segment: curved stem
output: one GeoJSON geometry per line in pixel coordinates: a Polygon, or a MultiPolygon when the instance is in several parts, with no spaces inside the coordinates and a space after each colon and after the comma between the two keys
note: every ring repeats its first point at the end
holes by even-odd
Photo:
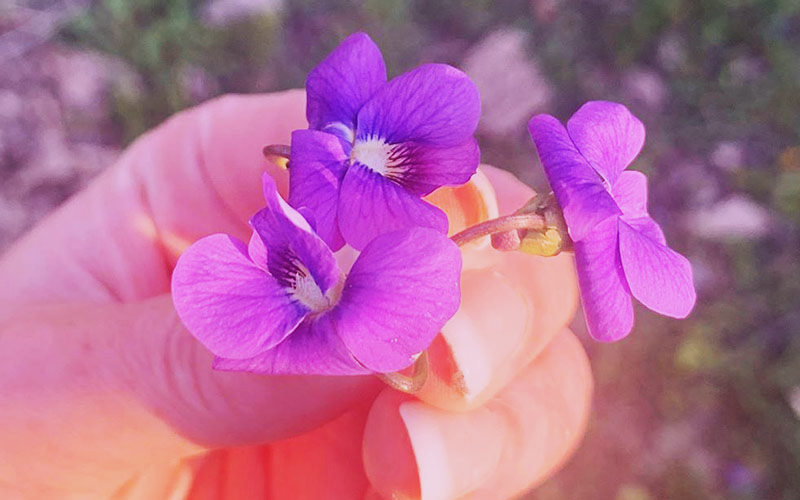
{"type": "Polygon", "coordinates": [[[546,226],[546,222],[543,216],[531,213],[513,214],[489,220],[467,228],[451,237],[451,238],[457,245],[462,246],[477,239],[497,233],[501,233],[520,229],[543,230],[546,226]]]}
{"type": "Polygon", "coordinates": [[[429,371],[429,364],[427,351],[423,351],[414,363],[414,373],[410,376],[404,375],[399,372],[386,373],[382,374],[377,374],[379,378],[391,387],[399,391],[411,394],[418,392],[422,389],[427,379],[429,371]]]}
{"type": "Polygon", "coordinates": [[[289,145],[279,144],[275,144],[271,145],[268,145],[263,148],[262,152],[265,157],[279,157],[288,160],[290,159],[290,153],[291,149],[289,145]]]}

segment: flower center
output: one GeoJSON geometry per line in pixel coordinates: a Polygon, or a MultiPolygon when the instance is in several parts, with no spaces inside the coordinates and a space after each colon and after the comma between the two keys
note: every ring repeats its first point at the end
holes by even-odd
{"type": "Polygon", "coordinates": [[[345,276],[342,273],[337,283],[330,288],[324,295],[320,288],[307,270],[304,275],[298,274],[291,288],[291,297],[310,309],[312,314],[324,313],[334,307],[338,302],[341,296],[345,280],[345,276]]]}
{"type": "Polygon", "coordinates": [[[309,270],[290,249],[284,254],[277,253],[272,255],[283,255],[280,259],[276,258],[269,264],[270,272],[285,289],[292,299],[301,303],[313,313],[319,313],[327,311],[335,305],[341,293],[341,287],[338,283],[324,294],[309,270]]]}
{"type": "Polygon", "coordinates": [[[307,269],[302,266],[302,272],[297,274],[291,287],[291,297],[309,308],[312,312],[323,312],[331,307],[331,303],[321,290],[307,269]]]}
{"type": "Polygon", "coordinates": [[[390,172],[388,163],[391,155],[392,147],[380,139],[373,138],[365,140],[356,140],[351,151],[351,162],[357,162],[365,166],[371,170],[382,175],[386,175],[390,172]]]}

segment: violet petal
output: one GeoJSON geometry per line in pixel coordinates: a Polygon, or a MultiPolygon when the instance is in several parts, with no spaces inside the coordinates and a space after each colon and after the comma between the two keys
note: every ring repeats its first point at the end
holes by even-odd
{"type": "Polygon", "coordinates": [[[267,266],[270,272],[279,282],[292,280],[298,264],[306,268],[323,294],[339,281],[340,271],[332,251],[299,213],[282,200],[271,177],[264,175],[264,187],[267,207],[256,213],[251,219],[251,224],[261,237],[267,249],[267,266]]]}
{"type": "Polygon", "coordinates": [[[297,130],[292,133],[291,159],[289,171],[290,179],[289,202],[293,207],[310,209],[314,215],[319,236],[335,251],[343,246],[344,242],[339,229],[336,215],[341,181],[344,174],[347,157],[342,148],[339,140],[334,135],[312,130],[297,130]]]}
{"type": "Polygon", "coordinates": [[[349,350],[363,365],[377,372],[389,372],[403,369],[412,363],[415,355],[427,348],[441,328],[460,306],[460,289],[461,256],[459,248],[445,236],[431,229],[417,227],[382,235],[371,241],[360,254],[347,277],[340,302],[331,313],[340,336],[349,350]]]}
{"type": "Polygon", "coordinates": [[[472,137],[458,146],[443,148],[428,147],[414,143],[404,143],[395,147],[398,156],[402,166],[398,171],[396,177],[397,182],[411,192],[419,196],[425,196],[442,186],[451,185],[460,185],[468,182],[477,169],[480,159],[480,152],[477,141],[472,137]]]}
{"type": "Polygon", "coordinates": [[[439,147],[453,147],[463,143],[475,132],[480,114],[480,99],[478,90],[466,74],[448,65],[440,64],[426,64],[393,79],[370,99],[358,113],[356,140],[381,139],[390,144],[417,142],[439,147]]]}
{"type": "Polygon", "coordinates": [[[606,101],[591,101],[584,104],[567,122],[568,133],[577,148],[595,170],[601,174],[611,185],[615,183],[619,174],[629,166],[640,152],[645,138],[645,130],[643,124],[622,104],[606,101]]]}
{"type": "Polygon", "coordinates": [[[618,177],[611,190],[612,195],[622,213],[627,216],[634,216],[634,217],[647,215],[647,204],[648,198],[647,179],[646,175],[641,172],[635,171],[624,171],[618,177]]]}
{"type": "Polygon", "coordinates": [[[271,276],[252,262],[247,256],[247,248],[243,243],[227,235],[216,234],[200,239],[180,256],[172,276],[172,288],[173,300],[177,313],[190,332],[214,354],[231,358],[246,358],[251,357],[277,344],[296,327],[309,311],[305,306],[291,300],[285,289],[271,276]]]}
{"type": "Polygon", "coordinates": [[[631,296],[627,288],[618,250],[617,218],[611,218],[603,222],[582,240],[575,243],[575,256],[584,314],[590,335],[597,340],[610,342],[623,338],[632,330],[634,318],[631,296]]]}
{"type": "Polygon", "coordinates": [[[664,315],[683,319],[691,312],[696,300],[696,294],[693,282],[691,263],[683,256],[631,226],[627,222],[619,220],[619,242],[621,259],[628,285],[634,297],[651,310],[664,315]]]}
{"type": "Polygon", "coordinates": [[[267,250],[263,241],[256,231],[253,231],[248,244],[248,256],[252,262],[263,270],[268,272],[267,255],[267,250]]]}
{"type": "Polygon", "coordinates": [[[340,45],[309,73],[306,81],[307,103],[307,117],[310,128],[327,131],[336,135],[346,142],[352,142],[352,137],[358,112],[368,99],[386,83],[386,69],[380,50],[366,33],[356,33],[347,37],[340,45]]]}
{"type": "Polygon", "coordinates": [[[432,228],[442,233],[447,233],[448,221],[445,213],[411,193],[395,182],[358,163],[349,168],[342,183],[338,209],[339,227],[347,243],[357,249],[361,249],[375,237],[381,234],[405,228],[418,226],[432,228]]]}
{"type": "Polygon", "coordinates": [[[300,207],[296,208],[297,212],[305,219],[312,230],[316,233],[317,229],[316,217],[313,211],[307,207],[300,207]]]}
{"type": "Polygon", "coordinates": [[[529,131],[537,149],[541,162],[558,202],[562,209],[572,241],[579,241],[603,221],[621,213],[614,200],[604,186],[602,180],[578,151],[561,123],[551,115],[536,115],[529,121],[529,131]]]}
{"type": "Polygon", "coordinates": [[[287,374],[324,375],[357,375],[372,373],[354,359],[336,333],[329,315],[323,315],[315,319],[310,318],[302,323],[282,342],[271,349],[251,358],[245,359],[234,359],[215,357],[213,365],[214,369],[233,371],[242,371],[273,375],[287,374]]]}
{"type": "Polygon", "coordinates": [[[648,215],[633,217],[625,215],[621,217],[621,220],[625,222],[633,228],[648,237],[658,242],[663,245],[666,245],[666,238],[661,228],[655,220],[648,215]]]}

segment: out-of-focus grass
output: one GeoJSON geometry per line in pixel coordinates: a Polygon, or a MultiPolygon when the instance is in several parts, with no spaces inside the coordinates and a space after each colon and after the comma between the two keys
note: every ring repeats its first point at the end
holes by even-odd
{"type": "MultiPolygon", "coordinates": [[[[190,68],[201,68],[217,92],[274,90],[302,85],[305,73],[349,32],[367,30],[381,45],[393,75],[429,58],[457,64],[469,47],[495,27],[512,26],[531,33],[530,54],[541,60],[556,95],[549,112],[565,118],[585,100],[599,98],[628,102],[648,125],[648,145],[635,166],[651,174],[651,210],[665,225],[671,244],[691,256],[709,262],[714,285],[704,289],[693,317],[681,323],[638,311],[638,327],[630,338],[613,346],[588,343],[597,379],[596,413],[585,443],[564,470],[530,497],[542,500],[605,499],[755,500],[800,498],[800,423],[789,402],[800,397],[800,157],[800,3],[795,0],[587,0],[538,2],[552,11],[533,15],[530,3],[519,0],[473,1],[294,0],[277,13],[257,15],[223,26],[207,26],[200,17],[200,0],[102,0],[64,29],[63,37],[74,44],[111,53],[131,64],[141,80],[141,92],[118,92],[111,105],[126,142],[194,100],[181,80],[190,68]],[[707,241],[679,223],[687,214],[703,208],[694,200],[698,180],[706,179],[724,193],[743,192],[773,211],[776,227],[768,237],[746,241],[707,241]],[[637,67],[654,72],[667,89],[666,102],[657,108],[632,101],[620,79],[637,67]],[[707,159],[715,144],[725,139],[744,146],[744,168],[727,170],[709,167],[707,159]],[[687,161],[700,162],[699,179],[681,177],[698,170],[679,169],[687,161]]],[[[506,167],[531,181],[532,149],[522,132],[518,137],[483,142],[484,160],[506,167]]]]}
{"type": "Polygon", "coordinates": [[[269,17],[249,18],[224,28],[207,27],[199,18],[199,0],[103,0],[90,10],[72,20],[61,32],[65,40],[102,51],[118,57],[130,64],[139,77],[140,89],[118,89],[112,99],[112,111],[121,127],[124,141],[128,142],[167,117],[193,103],[181,81],[191,67],[202,68],[221,83],[221,87],[230,92],[250,90],[237,85],[253,68],[265,65],[276,49],[277,20],[269,17]]]}

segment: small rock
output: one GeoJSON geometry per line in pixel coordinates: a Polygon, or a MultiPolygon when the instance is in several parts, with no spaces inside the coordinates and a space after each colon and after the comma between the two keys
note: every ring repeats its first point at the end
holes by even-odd
{"type": "Polygon", "coordinates": [[[18,118],[22,113],[24,109],[24,102],[20,95],[10,90],[0,89],[0,119],[5,119],[12,120],[18,118]]]}
{"type": "Polygon", "coordinates": [[[563,0],[531,0],[530,3],[532,13],[537,22],[548,24],[554,21],[563,2],[563,0]]]}
{"type": "Polygon", "coordinates": [[[56,80],[59,86],[60,101],[67,107],[82,110],[91,110],[94,115],[100,110],[105,110],[109,76],[110,72],[106,62],[108,58],[92,52],[72,50],[64,50],[54,54],[53,60],[56,80]]]}
{"type": "Polygon", "coordinates": [[[684,65],[687,57],[686,43],[683,37],[676,33],[671,32],[661,39],[657,47],[657,58],[661,66],[668,71],[675,71],[684,65]]]}
{"type": "Polygon", "coordinates": [[[668,95],[668,90],[661,76],[656,72],[650,69],[643,68],[639,68],[630,71],[625,74],[622,79],[622,84],[625,94],[640,102],[650,109],[657,110],[662,108],[668,95]]]}
{"type": "Polygon", "coordinates": [[[611,89],[617,85],[617,84],[611,71],[603,65],[593,61],[591,62],[582,62],[577,65],[577,84],[581,91],[584,95],[599,96],[608,95],[611,89]]]}
{"type": "Polygon", "coordinates": [[[664,183],[660,183],[660,190],[671,190],[685,197],[685,204],[690,207],[696,207],[703,209],[711,205],[725,195],[716,177],[711,169],[707,167],[703,161],[697,158],[680,158],[670,159],[665,157],[663,165],[671,165],[664,183]]]}
{"type": "Polygon", "coordinates": [[[703,258],[696,255],[691,255],[691,264],[693,273],[693,277],[696,289],[701,292],[705,291],[713,287],[716,283],[718,275],[711,262],[703,258]]]}
{"type": "Polygon", "coordinates": [[[794,386],[787,395],[788,402],[796,417],[800,420],[800,386],[794,386]]]}
{"type": "Polygon", "coordinates": [[[743,195],[733,195],[707,208],[699,209],[689,217],[689,228],[691,232],[699,237],[712,240],[746,240],[759,238],[764,236],[770,232],[773,221],[770,211],[743,195]]]}
{"type": "Polygon", "coordinates": [[[498,136],[517,134],[522,130],[532,114],[543,109],[550,98],[552,92],[549,85],[535,61],[531,60],[526,53],[527,33],[513,29],[501,29],[490,34],[472,48],[464,60],[463,67],[465,71],[473,80],[481,92],[482,106],[481,130],[488,134],[498,136]]]}
{"type": "Polygon", "coordinates": [[[255,15],[274,14],[280,11],[283,6],[283,0],[213,0],[206,5],[203,13],[203,17],[210,25],[222,25],[234,21],[255,15]]]}
{"type": "Polygon", "coordinates": [[[196,66],[188,66],[183,68],[179,76],[179,81],[181,86],[192,102],[202,102],[218,94],[219,90],[218,82],[207,72],[200,67],[196,66]]]}
{"type": "Polygon", "coordinates": [[[751,82],[764,75],[767,70],[768,64],[763,60],[754,56],[742,55],[730,61],[728,68],[730,74],[734,81],[741,84],[751,82]]]}
{"type": "Polygon", "coordinates": [[[129,66],[121,60],[95,52],[62,48],[54,52],[52,59],[52,66],[55,79],[59,86],[59,99],[68,112],[76,112],[84,115],[100,117],[107,113],[109,92],[114,88],[118,90],[133,93],[133,89],[142,87],[139,75],[129,66]]]}
{"type": "Polygon", "coordinates": [[[740,143],[733,141],[724,141],[717,144],[710,156],[710,160],[713,165],[722,170],[730,172],[742,169],[744,165],[744,149],[740,143]]]}

